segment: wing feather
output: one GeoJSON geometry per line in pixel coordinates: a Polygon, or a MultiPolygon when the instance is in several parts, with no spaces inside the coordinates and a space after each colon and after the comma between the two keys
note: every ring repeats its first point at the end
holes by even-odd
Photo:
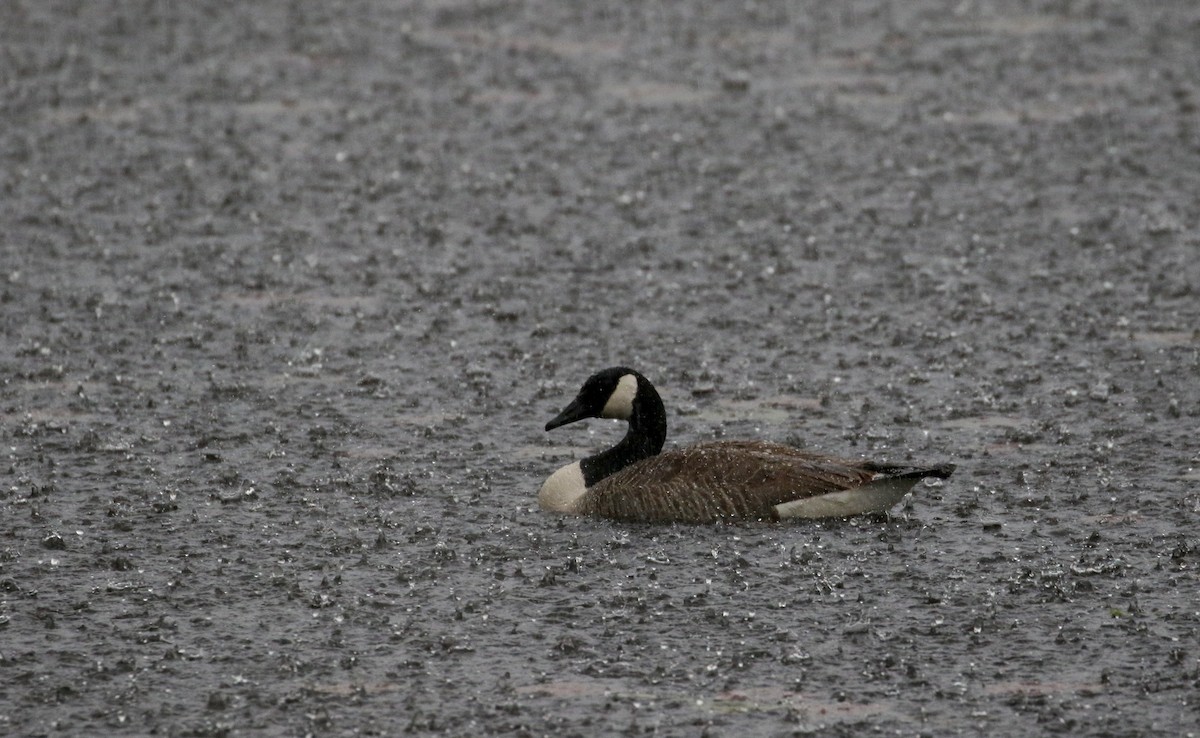
{"type": "Polygon", "coordinates": [[[876,478],[877,474],[863,462],[809,453],[783,445],[749,441],[710,442],[662,453],[635,463],[604,479],[589,489],[581,502],[581,513],[623,521],[704,523],[733,519],[779,519],[774,507],[787,502],[857,487],[876,478]]]}

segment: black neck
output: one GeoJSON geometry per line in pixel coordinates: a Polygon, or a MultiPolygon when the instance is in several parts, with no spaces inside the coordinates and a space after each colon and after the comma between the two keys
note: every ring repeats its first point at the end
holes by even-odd
{"type": "Polygon", "coordinates": [[[617,445],[598,454],[586,458],[580,461],[586,487],[590,487],[606,477],[638,461],[658,454],[664,445],[667,430],[665,409],[657,392],[647,380],[639,376],[637,389],[626,435],[617,445]]]}

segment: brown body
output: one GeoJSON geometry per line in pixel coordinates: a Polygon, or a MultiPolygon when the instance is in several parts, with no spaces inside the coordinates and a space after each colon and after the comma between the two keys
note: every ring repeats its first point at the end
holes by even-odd
{"type": "Polygon", "coordinates": [[[750,441],[724,441],[699,444],[681,449],[664,452],[632,464],[594,484],[578,501],[577,513],[622,521],[707,523],[725,520],[777,520],[783,517],[820,517],[812,515],[781,515],[780,507],[801,500],[853,490],[886,480],[904,480],[908,482],[904,491],[923,476],[943,477],[949,475],[949,469],[910,469],[894,473],[883,472],[870,463],[811,453],[773,443],[750,441]]]}

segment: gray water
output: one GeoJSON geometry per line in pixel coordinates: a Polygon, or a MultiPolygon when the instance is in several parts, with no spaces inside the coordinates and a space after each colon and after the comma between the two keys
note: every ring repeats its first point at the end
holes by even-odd
{"type": "Polygon", "coordinates": [[[0,306],[0,479],[0,732],[13,735],[865,735],[1177,735],[1197,732],[1200,337],[1197,195],[1200,190],[1200,10],[1192,3],[973,3],[733,4],[358,2],[0,4],[0,306]],[[594,370],[622,362],[652,377],[668,405],[671,444],[714,438],[762,438],[884,461],[959,464],[950,481],[922,487],[888,519],[705,527],[635,526],[549,516],[536,510],[536,488],[553,469],[616,440],[622,428],[597,420],[545,434],[541,429],[594,370]]]}

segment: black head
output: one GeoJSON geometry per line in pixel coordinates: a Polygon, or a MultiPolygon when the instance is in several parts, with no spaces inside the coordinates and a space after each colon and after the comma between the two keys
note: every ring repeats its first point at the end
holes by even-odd
{"type": "Polygon", "coordinates": [[[628,420],[633,413],[634,403],[644,379],[634,370],[624,367],[612,367],[596,373],[585,382],[575,399],[560,413],[546,425],[546,431],[587,418],[611,418],[628,420]]]}

